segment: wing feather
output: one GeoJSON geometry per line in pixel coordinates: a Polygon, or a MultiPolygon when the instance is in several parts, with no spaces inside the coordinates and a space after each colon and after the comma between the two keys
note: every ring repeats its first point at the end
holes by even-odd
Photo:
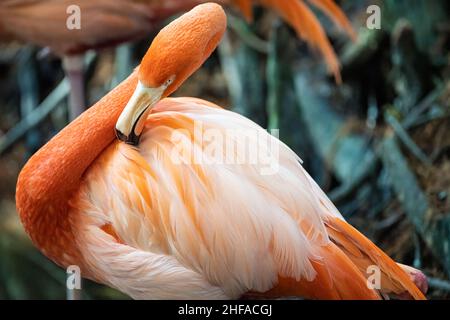
{"type": "Polygon", "coordinates": [[[161,101],[149,116],[139,148],[114,142],[90,168],[81,195],[84,200],[83,211],[95,211],[104,213],[98,225],[111,224],[117,236],[123,243],[140,251],[174,256],[184,267],[204,276],[211,284],[220,286],[229,297],[237,297],[250,290],[264,292],[272,288],[280,276],[312,280],[316,273],[310,259],[315,256],[315,247],[330,242],[322,219],[330,214],[323,196],[311,188],[313,181],[300,164],[301,160],[284,144],[251,121],[235,113],[213,106],[198,99],[173,98],[161,101]],[[265,153],[264,161],[250,162],[248,146],[255,146],[265,153]],[[224,136],[222,140],[201,141],[208,135],[214,133],[224,136]],[[235,144],[232,152],[226,148],[227,140],[235,144]],[[207,156],[203,162],[196,162],[195,155],[207,156]],[[184,140],[174,140],[174,131],[184,140]],[[223,162],[231,154],[233,162],[223,162]],[[211,146],[215,146],[215,152],[209,153],[211,146]],[[173,152],[182,145],[182,152],[173,152]],[[190,161],[186,163],[186,152],[190,161]],[[244,139],[248,144],[240,144],[244,139]]]}

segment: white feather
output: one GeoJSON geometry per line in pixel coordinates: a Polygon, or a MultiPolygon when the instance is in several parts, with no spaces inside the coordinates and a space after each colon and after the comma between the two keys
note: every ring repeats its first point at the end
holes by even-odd
{"type": "MultiPolygon", "coordinates": [[[[341,217],[336,208],[302,167],[300,158],[284,144],[253,122],[235,113],[214,107],[209,103],[196,99],[164,99],[157,105],[149,117],[138,149],[115,141],[92,165],[78,196],[77,208],[82,211],[82,219],[74,223],[80,236],[79,244],[88,263],[95,272],[95,277],[136,298],[236,298],[250,290],[262,292],[269,290],[275,285],[279,276],[313,279],[316,273],[309,260],[314,254],[314,247],[327,244],[329,240],[323,221],[329,216],[341,217]],[[268,152],[269,148],[250,133],[255,131],[278,147],[278,155],[270,154],[278,171],[271,175],[262,175],[262,163],[182,164],[174,163],[173,149],[180,146],[173,143],[174,129],[187,128],[186,134],[193,133],[192,122],[202,122],[202,131],[212,127],[229,136],[233,133],[229,129],[240,130],[241,138],[268,152]],[[110,222],[122,244],[117,241],[99,228],[110,222]]],[[[198,137],[186,136],[185,147],[201,154],[205,154],[205,146],[198,137]]],[[[236,148],[234,156],[245,160],[244,148],[236,148]]],[[[216,149],[229,153],[223,144],[216,149]]],[[[209,155],[217,159],[228,154],[209,155]]]]}

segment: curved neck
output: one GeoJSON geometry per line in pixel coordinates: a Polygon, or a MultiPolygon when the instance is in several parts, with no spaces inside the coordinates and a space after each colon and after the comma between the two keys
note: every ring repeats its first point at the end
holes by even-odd
{"type": "Polygon", "coordinates": [[[29,160],[22,170],[18,178],[16,193],[16,204],[18,212],[26,231],[34,243],[47,256],[60,265],[65,266],[72,264],[83,264],[72,233],[70,220],[75,218],[69,216],[69,201],[78,189],[85,171],[97,157],[115,138],[114,127],[120,113],[133,93],[137,83],[137,71],[61,131],[36,153],[29,160]]]}

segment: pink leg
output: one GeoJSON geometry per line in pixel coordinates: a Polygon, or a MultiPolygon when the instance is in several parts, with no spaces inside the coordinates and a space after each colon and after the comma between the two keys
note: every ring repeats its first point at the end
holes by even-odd
{"type": "Polygon", "coordinates": [[[84,55],[73,55],[69,56],[63,56],[63,67],[66,75],[68,79],[70,85],[69,102],[69,117],[70,121],[71,121],[80,115],[86,108],[85,98],[84,81],[84,55]]]}

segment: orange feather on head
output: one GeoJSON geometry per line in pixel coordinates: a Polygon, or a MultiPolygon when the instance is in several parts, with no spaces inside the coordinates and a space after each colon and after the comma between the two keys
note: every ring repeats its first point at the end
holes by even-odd
{"type": "Polygon", "coordinates": [[[168,80],[173,78],[173,82],[166,90],[163,96],[168,96],[180,86],[191,74],[197,70],[216,48],[226,29],[226,16],[221,6],[214,3],[207,3],[193,9],[189,12],[183,15],[183,19],[178,19],[162,29],[153,41],[142,61],[139,72],[139,79],[145,87],[158,88],[168,80]]]}

